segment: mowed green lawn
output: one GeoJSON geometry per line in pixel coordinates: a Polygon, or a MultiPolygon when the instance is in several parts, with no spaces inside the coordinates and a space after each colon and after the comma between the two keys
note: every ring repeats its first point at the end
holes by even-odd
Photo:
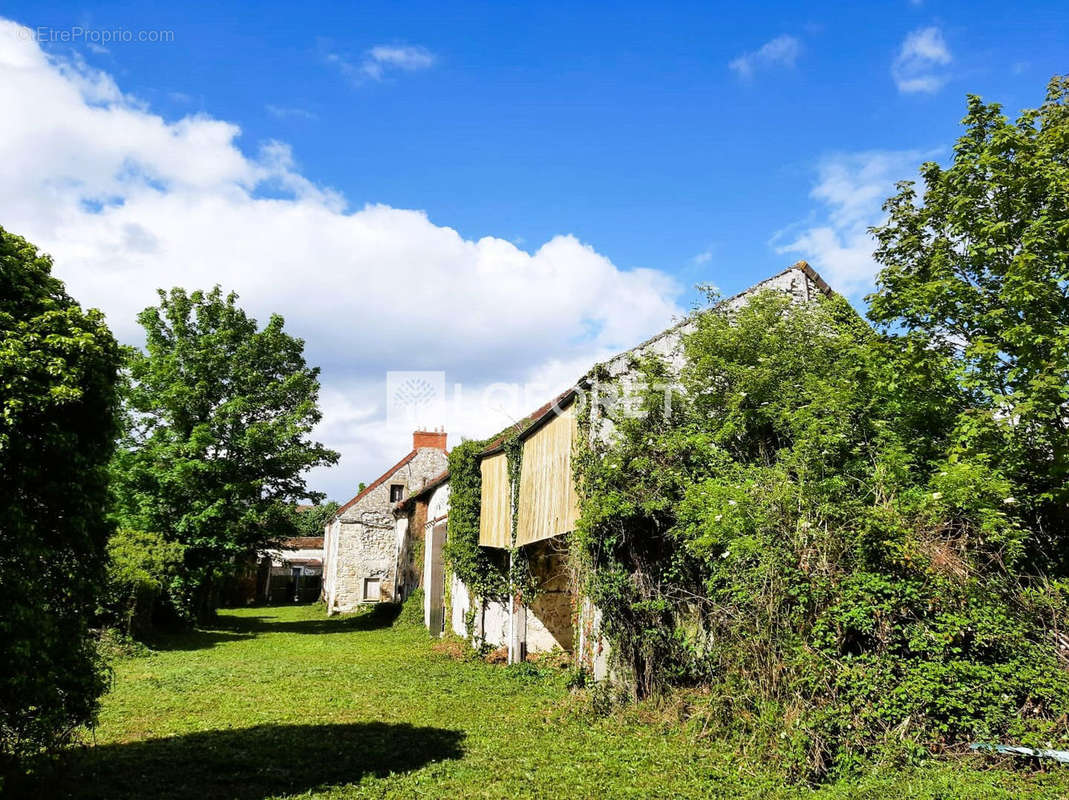
{"type": "Polygon", "coordinates": [[[435,651],[421,627],[374,612],[327,619],[318,605],[224,611],[213,628],[164,638],[149,655],[119,659],[92,746],[72,754],[62,781],[40,789],[38,797],[237,799],[397,797],[463,798],[772,797],[1069,797],[1069,769],[1040,772],[986,767],[972,760],[880,774],[815,790],[786,786],[773,766],[739,759],[724,745],[695,736],[695,730],[650,707],[637,706],[608,717],[593,717],[567,689],[562,670],[537,671],[456,660],[435,651]]]}

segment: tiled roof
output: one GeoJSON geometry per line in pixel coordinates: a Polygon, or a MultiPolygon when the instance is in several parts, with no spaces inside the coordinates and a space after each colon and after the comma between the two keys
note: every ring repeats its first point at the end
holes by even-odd
{"type": "Polygon", "coordinates": [[[501,450],[510,432],[517,431],[521,439],[525,439],[544,423],[549,421],[555,409],[562,410],[570,404],[574,398],[577,391],[577,386],[572,386],[536,410],[519,422],[508,428],[489,442],[479,456],[491,455],[501,450]]]}
{"type": "Polygon", "coordinates": [[[297,537],[280,541],[280,549],[288,550],[311,549],[322,549],[324,544],[324,537],[297,537]]]}

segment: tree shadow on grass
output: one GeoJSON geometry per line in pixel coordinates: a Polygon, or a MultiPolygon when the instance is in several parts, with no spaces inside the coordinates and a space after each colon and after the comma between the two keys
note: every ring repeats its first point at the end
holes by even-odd
{"type": "Polygon", "coordinates": [[[305,620],[284,620],[268,615],[247,616],[221,615],[203,627],[192,630],[154,634],[146,640],[146,645],[155,650],[195,650],[211,648],[219,644],[253,638],[262,634],[275,633],[328,634],[378,630],[391,627],[396,621],[401,611],[400,604],[382,603],[352,615],[305,620]]]}
{"type": "Polygon", "coordinates": [[[377,630],[391,627],[397,620],[401,612],[401,605],[392,603],[380,603],[356,614],[315,619],[290,621],[268,616],[221,616],[210,625],[211,629],[243,634],[280,633],[325,634],[377,630]]]}
{"type": "Polygon", "coordinates": [[[187,631],[169,632],[155,632],[144,639],[144,644],[153,650],[164,651],[191,651],[211,648],[221,644],[254,638],[254,634],[246,634],[221,630],[213,630],[196,629],[187,631]]]}
{"type": "Polygon", "coordinates": [[[122,800],[126,798],[159,798],[163,800],[257,800],[359,782],[363,778],[411,771],[431,763],[462,758],[463,732],[438,728],[371,722],[347,724],[257,726],[253,728],[205,731],[161,739],[89,747],[71,752],[62,767],[37,785],[25,787],[37,797],[82,798],[89,800],[122,800]]]}

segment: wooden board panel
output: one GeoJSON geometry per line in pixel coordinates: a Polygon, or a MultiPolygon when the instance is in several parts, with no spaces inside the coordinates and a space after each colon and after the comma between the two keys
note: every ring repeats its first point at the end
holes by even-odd
{"type": "Polygon", "coordinates": [[[483,459],[480,465],[482,481],[479,544],[488,547],[508,548],[511,544],[511,520],[508,473],[506,456],[503,452],[483,459]]]}
{"type": "Polygon", "coordinates": [[[562,414],[555,417],[532,435],[524,444],[518,503],[517,544],[523,545],[553,537],[574,530],[579,513],[572,471],[572,452],[578,429],[574,403],[562,414]]]}

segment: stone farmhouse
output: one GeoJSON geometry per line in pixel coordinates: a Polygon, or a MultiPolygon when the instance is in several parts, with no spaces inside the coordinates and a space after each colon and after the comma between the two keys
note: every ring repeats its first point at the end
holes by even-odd
{"type": "MultiPolygon", "coordinates": [[[[507,648],[510,662],[521,660],[528,654],[559,648],[570,653],[599,680],[608,674],[608,644],[600,634],[601,612],[587,601],[578,601],[567,565],[568,535],[574,530],[580,513],[572,469],[572,454],[578,435],[576,400],[596,383],[622,385],[637,379],[634,366],[637,357],[658,355],[677,375],[684,365],[683,338],[696,329],[695,317],[690,317],[600,366],[597,380],[592,369],[575,386],[533,413],[519,438],[523,445],[518,487],[512,486],[501,441],[489,444],[479,457],[482,478],[479,545],[497,553],[503,570],[513,546],[524,549],[533,573],[540,585],[537,598],[527,605],[518,598],[475,598],[455,575],[447,574],[441,556],[448,529],[449,499],[448,474],[440,475],[394,507],[396,539],[399,553],[414,553],[418,540],[423,542],[424,620],[435,635],[448,629],[477,643],[507,648]],[[516,515],[514,543],[512,513],[516,515]]],[[[787,293],[798,303],[833,294],[826,282],[805,262],[801,261],[703,313],[729,313],[745,304],[756,292],[769,290],[787,293]]],[[[591,436],[605,440],[613,435],[613,423],[601,413],[598,402],[591,402],[591,436]]]]}
{"type": "Polygon", "coordinates": [[[415,431],[412,450],[399,461],[340,508],[335,516],[324,527],[322,593],[328,614],[352,611],[363,603],[400,602],[403,598],[404,583],[398,584],[398,558],[400,549],[395,530],[394,506],[425,486],[430,479],[441,474],[447,466],[446,433],[442,431],[415,431]]]}

